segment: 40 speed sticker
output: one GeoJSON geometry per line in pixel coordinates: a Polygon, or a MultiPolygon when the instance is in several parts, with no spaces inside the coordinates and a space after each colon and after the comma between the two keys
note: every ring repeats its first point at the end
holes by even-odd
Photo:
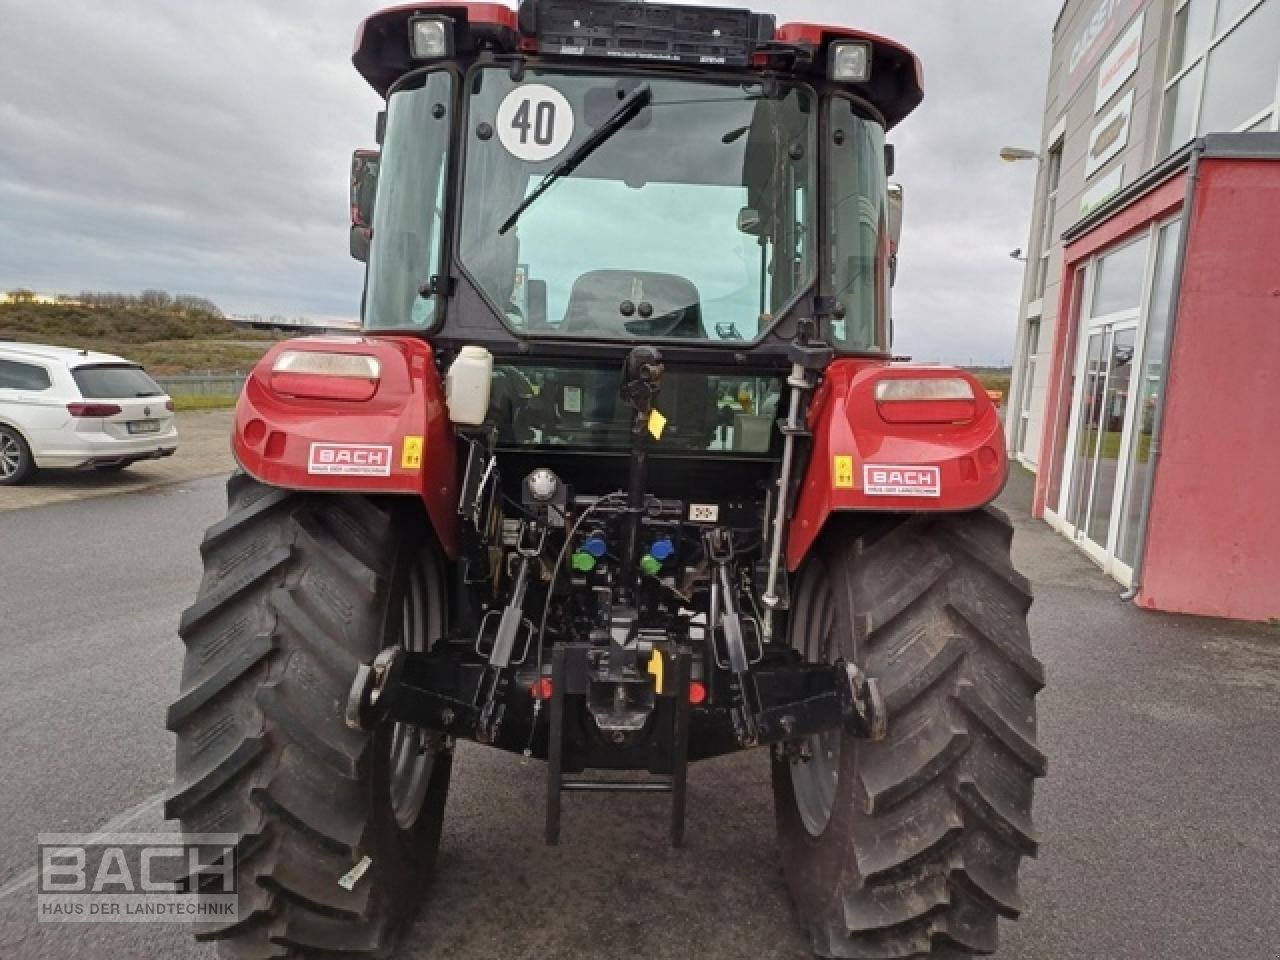
{"type": "Polygon", "coordinates": [[[940,498],[941,494],[941,472],[938,466],[900,466],[868,464],[864,466],[863,481],[863,493],[868,496],[940,498]]]}
{"type": "Polygon", "coordinates": [[[558,156],[570,144],[575,128],[575,117],[570,103],[561,92],[546,84],[526,84],[518,87],[506,96],[499,108],[496,123],[499,139],[508,152],[518,159],[530,163],[540,163],[558,156]]]}

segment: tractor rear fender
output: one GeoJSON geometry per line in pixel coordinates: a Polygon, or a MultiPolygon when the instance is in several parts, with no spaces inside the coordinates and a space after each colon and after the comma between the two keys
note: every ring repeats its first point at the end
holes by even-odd
{"type": "Polygon", "coordinates": [[[433,349],[426,341],[410,337],[308,337],[286,341],[272,347],[250,374],[236,409],[233,451],[241,467],[263,484],[300,491],[420,496],[442,547],[451,558],[457,555],[458,457],[454,432],[449,420],[442,379],[436,367],[433,349]]]}
{"type": "Polygon", "coordinates": [[[810,408],[809,427],[814,436],[813,449],[789,532],[787,559],[789,569],[797,570],[833,513],[855,511],[890,512],[954,512],[978,509],[993,500],[1004,486],[1008,468],[1003,431],[997,410],[985,389],[972,375],[959,369],[841,358],[830,366],[810,408]]]}

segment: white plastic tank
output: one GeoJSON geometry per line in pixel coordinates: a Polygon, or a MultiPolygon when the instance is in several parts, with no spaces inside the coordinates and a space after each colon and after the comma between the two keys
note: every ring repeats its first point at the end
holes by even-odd
{"type": "Polygon", "coordinates": [[[477,346],[464,346],[446,374],[446,398],[451,422],[463,426],[482,426],[486,420],[489,406],[494,362],[492,354],[485,348],[477,346]]]}

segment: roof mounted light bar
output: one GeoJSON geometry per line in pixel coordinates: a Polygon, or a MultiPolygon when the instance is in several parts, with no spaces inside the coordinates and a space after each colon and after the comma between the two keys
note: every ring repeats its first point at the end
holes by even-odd
{"type": "Polygon", "coordinates": [[[748,10],[615,0],[524,0],[519,14],[522,32],[536,37],[539,52],[550,55],[639,60],[708,66],[749,67],[757,50],[773,40],[777,22],[772,15],[756,14],[748,10]]]}
{"type": "Polygon", "coordinates": [[[877,108],[890,129],[914,110],[923,99],[923,79],[918,59],[903,45],[852,27],[803,22],[776,25],[774,16],[745,10],[636,0],[523,0],[518,13],[508,0],[420,0],[390,7],[366,18],[357,32],[352,62],[382,97],[409,72],[434,61],[455,60],[466,67],[484,53],[500,56],[540,54],[548,59],[629,62],[635,66],[777,71],[803,76],[821,74],[834,83],[852,86],[860,97],[877,108]]]}

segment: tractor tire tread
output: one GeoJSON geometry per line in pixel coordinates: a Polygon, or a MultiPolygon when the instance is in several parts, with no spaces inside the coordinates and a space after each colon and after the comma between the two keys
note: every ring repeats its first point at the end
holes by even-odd
{"type": "Polygon", "coordinates": [[[369,851],[376,853],[374,795],[370,787],[372,734],[353,731],[342,720],[347,688],[359,664],[373,659],[382,641],[381,607],[391,581],[390,543],[399,535],[387,510],[368,498],[315,496],[269,488],[238,472],[228,482],[228,517],[211,528],[200,549],[206,569],[198,598],[182,617],[180,633],[186,647],[181,692],[168,711],[168,725],[178,734],[177,775],[165,807],[166,816],[181,820],[185,831],[237,833],[240,910],[234,922],[196,924],[196,939],[217,941],[222,960],[272,960],[323,951],[347,955],[382,956],[406,915],[388,907],[415,890],[422,878],[406,873],[408,859],[379,857],[350,892],[337,883],[369,851]]]}
{"type": "MultiPolygon", "coordinates": [[[[784,840],[825,858],[812,868],[835,879],[829,904],[796,904],[820,956],[878,960],[959,958],[996,950],[999,917],[1016,918],[1025,909],[1016,878],[1022,857],[1036,854],[1039,842],[1030,818],[1034,781],[1047,773],[1046,758],[1036,743],[1035,696],[1046,682],[1042,663],[1032,654],[1025,619],[1032,600],[1029,582],[1014,570],[1010,557],[1013,529],[1007,515],[990,508],[971,514],[909,515],[894,523],[871,524],[861,518],[838,521],[819,545],[837,591],[837,571],[848,570],[858,658],[869,676],[879,678],[889,711],[889,731],[883,742],[857,742],[857,782],[850,789],[851,819],[828,845],[804,836],[787,841],[789,821],[782,820],[784,840]]],[[[775,762],[775,794],[786,800],[784,787],[785,765],[775,762]]],[[[805,859],[788,859],[789,869],[804,869],[805,859]]]]}

